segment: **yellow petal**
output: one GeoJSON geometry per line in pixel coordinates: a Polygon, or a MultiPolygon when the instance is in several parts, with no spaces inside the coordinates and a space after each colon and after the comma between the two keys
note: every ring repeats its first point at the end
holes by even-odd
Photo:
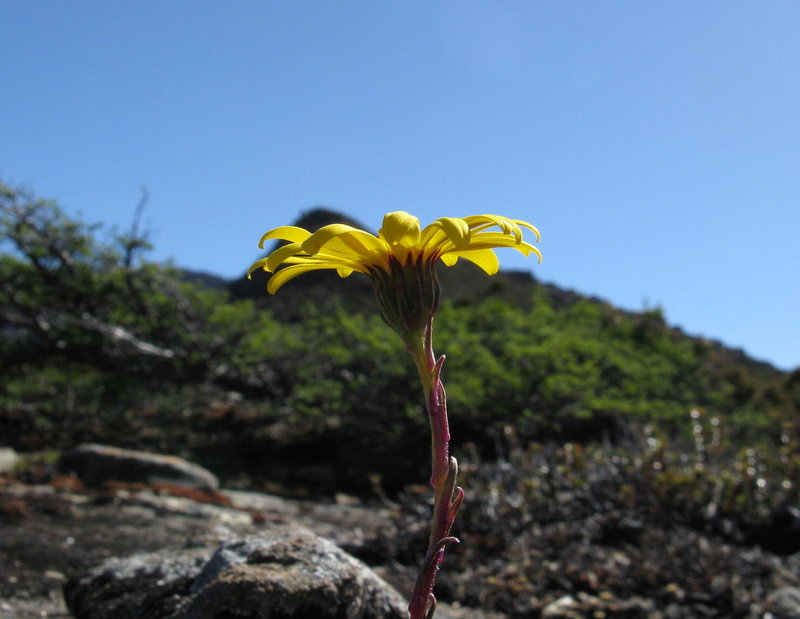
{"type": "Polygon", "coordinates": [[[251,280],[252,273],[260,268],[266,269],[267,258],[263,258],[252,264],[248,270],[247,274],[247,278],[251,280]]]}
{"type": "Polygon", "coordinates": [[[265,271],[274,272],[276,268],[286,261],[289,258],[303,251],[301,243],[295,242],[280,247],[271,253],[266,260],[265,271]]]}
{"type": "Polygon", "coordinates": [[[526,256],[530,255],[532,253],[538,256],[540,263],[541,261],[541,254],[537,248],[527,242],[517,243],[508,243],[504,244],[496,241],[486,242],[474,241],[470,246],[471,249],[481,249],[507,247],[514,249],[526,256]]]}
{"type": "Polygon", "coordinates": [[[309,254],[314,254],[333,239],[340,239],[361,256],[366,256],[372,251],[386,251],[383,243],[376,237],[364,231],[345,224],[333,224],[322,227],[303,242],[303,251],[309,254]]]}
{"type": "Polygon", "coordinates": [[[425,227],[421,232],[421,237],[419,243],[419,247],[428,250],[432,250],[439,247],[448,240],[446,234],[438,223],[437,221],[425,227]]]}
{"type": "Polygon", "coordinates": [[[267,285],[267,291],[271,294],[275,294],[279,288],[292,279],[306,272],[316,270],[336,268],[335,266],[324,264],[299,264],[286,267],[281,269],[270,278],[267,285]]]}
{"type": "Polygon", "coordinates": [[[522,234],[521,227],[525,227],[534,233],[538,242],[540,239],[540,234],[537,228],[525,221],[516,219],[511,219],[500,216],[483,214],[485,215],[469,216],[464,218],[470,225],[474,232],[483,230],[494,225],[498,226],[504,234],[513,234],[518,241],[522,240],[522,234]]]}
{"type": "Polygon", "coordinates": [[[351,256],[343,256],[324,252],[320,252],[312,256],[302,254],[288,257],[284,260],[283,264],[290,265],[315,265],[321,268],[342,268],[360,271],[362,263],[351,256]]]}
{"type": "Polygon", "coordinates": [[[526,242],[516,243],[513,238],[501,235],[493,235],[489,233],[484,233],[478,235],[470,244],[470,249],[477,249],[475,250],[485,249],[507,247],[515,249],[527,257],[531,253],[536,254],[539,258],[539,262],[541,262],[541,253],[532,245],[526,242]]]}
{"type": "Polygon", "coordinates": [[[542,262],[542,254],[537,248],[527,244],[520,244],[520,245],[512,247],[527,256],[531,253],[535,254],[538,260],[538,264],[542,262]]]}
{"type": "Polygon", "coordinates": [[[258,245],[259,248],[263,248],[263,245],[266,240],[277,239],[293,242],[303,242],[312,234],[307,230],[294,226],[283,226],[271,230],[264,234],[261,238],[258,245]]]}
{"type": "Polygon", "coordinates": [[[493,226],[498,226],[505,235],[512,234],[518,242],[522,240],[522,231],[515,221],[501,216],[491,215],[466,216],[464,219],[472,228],[473,234],[480,231],[493,226]]]}
{"type": "Polygon", "coordinates": [[[470,227],[464,219],[456,218],[440,218],[431,225],[440,227],[447,237],[457,249],[467,249],[470,239],[470,227]]]}
{"type": "Polygon", "coordinates": [[[401,245],[405,247],[412,247],[417,245],[420,240],[420,226],[419,219],[403,211],[395,211],[397,212],[388,213],[384,216],[382,227],[379,231],[379,236],[383,239],[390,245],[401,245]]]}
{"type": "Polygon", "coordinates": [[[493,244],[498,247],[513,247],[513,246],[527,243],[521,239],[517,240],[513,235],[500,233],[491,231],[492,232],[484,232],[474,233],[470,242],[470,248],[480,245],[484,247],[493,244]]]}
{"type": "Polygon", "coordinates": [[[375,254],[385,253],[386,249],[384,243],[368,233],[364,232],[348,232],[329,239],[314,255],[322,258],[347,261],[366,262],[371,260],[375,254]],[[374,245],[379,244],[377,249],[374,245]]]}
{"type": "Polygon", "coordinates": [[[447,255],[466,259],[474,263],[489,275],[494,275],[499,269],[499,262],[494,252],[490,249],[481,249],[473,250],[471,249],[463,251],[453,252],[447,255]]]}
{"type": "Polygon", "coordinates": [[[529,223],[525,221],[521,220],[513,220],[520,226],[525,227],[532,231],[536,237],[537,241],[541,240],[541,236],[539,231],[536,227],[529,223]]]}

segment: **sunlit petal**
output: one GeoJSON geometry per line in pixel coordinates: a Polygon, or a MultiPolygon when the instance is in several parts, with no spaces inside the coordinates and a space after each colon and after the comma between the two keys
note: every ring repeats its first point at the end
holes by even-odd
{"type": "Polygon", "coordinates": [[[350,233],[357,229],[349,225],[336,223],[321,227],[303,242],[303,251],[308,254],[314,254],[318,252],[320,248],[333,239],[343,234],[350,233]]]}
{"type": "Polygon", "coordinates": [[[541,236],[539,231],[536,227],[529,223],[525,221],[519,220],[514,220],[518,225],[526,228],[532,231],[536,237],[537,242],[541,240],[541,236]]]}
{"type": "Polygon", "coordinates": [[[302,255],[298,255],[289,257],[284,260],[284,264],[291,265],[323,265],[327,268],[339,268],[363,271],[365,270],[361,261],[355,259],[351,256],[342,256],[320,252],[312,256],[302,255]]]}
{"type": "Polygon", "coordinates": [[[497,232],[490,231],[488,232],[481,232],[473,234],[469,247],[473,247],[477,244],[482,244],[485,246],[488,244],[495,244],[499,247],[510,247],[515,245],[525,243],[521,240],[519,241],[512,235],[507,235],[497,232]]]}
{"type": "Polygon", "coordinates": [[[301,252],[302,250],[302,244],[298,242],[290,243],[278,248],[269,255],[265,267],[265,271],[274,272],[276,268],[285,262],[289,258],[301,252]]]}
{"type": "Polygon", "coordinates": [[[454,252],[446,255],[451,256],[456,256],[471,261],[489,275],[494,275],[499,269],[499,262],[497,257],[491,249],[479,249],[475,250],[471,249],[469,250],[454,252]]]}
{"type": "Polygon", "coordinates": [[[420,228],[419,219],[403,211],[397,211],[384,215],[382,227],[379,231],[379,236],[383,239],[390,245],[394,245],[398,244],[408,248],[418,245],[420,241],[420,228]]]}
{"type": "MultiPolygon", "coordinates": [[[[539,257],[539,262],[541,262],[541,255],[538,249],[526,242],[515,243],[512,238],[506,237],[491,239],[479,238],[474,240],[470,245],[470,249],[486,249],[506,247],[514,249],[527,256],[533,253],[539,257]]],[[[480,238],[486,235],[479,235],[480,238]]]]}
{"type": "Polygon", "coordinates": [[[522,231],[515,221],[501,216],[490,215],[465,216],[464,220],[469,224],[472,229],[473,233],[478,232],[490,227],[495,226],[499,227],[504,234],[513,234],[517,241],[522,241],[522,231]]]}
{"type": "Polygon", "coordinates": [[[293,265],[281,269],[270,278],[267,285],[267,289],[270,294],[275,294],[279,288],[292,279],[304,273],[315,270],[330,269],[335,268],[335,266],[323,264],[305,264],[301,265],[293,265]]]}
{"type": "Polygon", "coordinates": [[[542,262],[542,255],[540,251],[535,247],[526,243],[521,244],[513,246],[513,249],[520,251],[523,255],[527,256],[532,253],[536,255],[538,260],[538,264],[542,262]]]}
{"type": "Polygon", "coordinates": [[[358,252],[368,256],[370,251],[382,251],[384,247],[380,240],[367,232],[345,224],[333,224],[322,227],[303,242],[303,251],[309,254],[317,253],[324,246],[334,239],[339,239],[358,252]]]}
{"type": "Polygon", "coordinates": [[[293,242],[301,242],[301,243],[311,236],[311,233],[305,229],[293,226],[283,226],[271,230],[264,234],[261,238],[258,245],[259,248],[263,248],[264,242],[271,239],[278,239],[293,242]]]}
{"type": "Polygon", "coordinates": [[[431,225],[438,225],[443,230],[447,237],[457,249],[467,249],[470,239],[470,227],[464,219],[456,218],[440,218],[431,225]]]}
{"type": "Polygon", "coordinates": [[[322,255],[361,262],[370,262],[374,257],[386,254],[386,248],[383,242],[370,234],[365,232],[354,233],[348,232],[330,239],[325,244],[315,255],[322,255]]]}
{"type": "Polygon", "coordinates": [[[420,248],[424,248],[427,250],[432,251],[440,247],[445,243],[450,243],[447,234],[437,222],[428,225],[422,230],[419,245],[420,248]]]}
{"type": "Polygon", "coordinates": [[[266,270],[265,267],[268,260],[268,257],[259,260],[252,264],[248,270],[247,274],[247,278],[251,280],[252,273],[257,270],[262,269],[266,270]]]}

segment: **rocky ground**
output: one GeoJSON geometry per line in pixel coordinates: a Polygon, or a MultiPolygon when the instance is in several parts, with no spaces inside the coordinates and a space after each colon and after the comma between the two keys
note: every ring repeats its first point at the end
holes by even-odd
{"type": "MultiPolygon", "coordinates": [[[[661,520],[634,510],[622,511],[612,501],[583,509],[582,491],[562,496],[543,520],[535,521],[517,507],[517,495],[493,496],[491,491],[477,493],[475,487],[463,517],[462,544],[450,549],[439,582],[440,599],[463,603],[440,604],[438,619],[493,619],[535,617],[554,619],[604,618],[659,619],[734,617],[745,619],[790,619],[800,617],[800,554],[794,550],[782,555],[751,544],[733,543],[719,535],[661,520]]],[[[76,476],[64,474],[52,466],[39,466],[0,475],[0,619],[70,616],[62,596],[64,585],[107,559],[172,548],[198,548],[284,525],[298,525],[330,540],[365,563],[406,597],[414,581],[417,549],[425,546],[427,512],[426,491],[404,493],[397,505],[388,500],[368,502],[342,495],[318,501],[283,498],[268,494],[210,488],[199,489],[168,482],[105,481],[88,488],[76,476]]]]}
{"type": "MultiPolygon", "coordinates": [[[[276,523],[296,523],[334,541],[353,555],[369,558],[373,553],[372,547],[392,518],[390,508],[382,506],[364,506],[347,496],[326,502],[295,501],[264,494],[230,491],[203,493],[166,485],[146,488],[129,484],[108,485],[101,490],[87,490],[74,478],[58,477],[48,484],[26,484],[6,477],[0,486],[0,618],[70,617],[62,596],[62,589],[68,578],[81,574],[110,557],[123,557],[136,553],[212,543],[221,537],[254,533],[276,523]]],[[[376,572],[404,593],[409,592],[414,576],[412,571],[399,565],[376,566],[376,572]]],[[[503,615],[443,605],[437,615],[443,618],[499,618],[503,615]]]]}

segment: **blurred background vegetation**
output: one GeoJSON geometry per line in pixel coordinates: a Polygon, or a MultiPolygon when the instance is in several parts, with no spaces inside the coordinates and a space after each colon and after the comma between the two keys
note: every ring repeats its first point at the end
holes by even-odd
{"type": "MultiPolygon", "coordinates": [[[[0,443],[23,451],[62,450],[86,440],[181,455],[211,467],[230,485],[293,490],[364,491],[377,482],[390,493],[427,478],[428,426],[412,364],[396,336],[379,320],[367,278],[315,272],[293,281],[272,298],[266,294],[264,274],[231,282],[147,260],[147,232],[139,229],[139,210],[129,231],[109,230],[68,217],[56,204],[20,189],[0,184],[0,443]]],[[[449,358],[444,366],[455,453],[476,460],[499,462],[536,444],[571,444],[657,456],[677,487],[687,482],[673,465],[683,461],[692,470],[714,459],[722,472],[752,453],[772,467],[781,500],[796,500],[796,480],[800,400],[800,370],[788,374],[710,340],[688,336],[667,324],[657,307],[634,314],[539,281],[527,273],[503,272],[491,279],[462,264],[441,271],[445,299],[436,320],[435,344],[449,358]]],[[[296,223],[312,228],[346,217],[317,209],[296,223]]],[[[761,468],[753,480],[768,476],[761,468]]]]}

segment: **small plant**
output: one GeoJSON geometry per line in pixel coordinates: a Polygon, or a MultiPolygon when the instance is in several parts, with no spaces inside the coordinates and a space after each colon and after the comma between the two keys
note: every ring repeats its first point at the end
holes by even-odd
{"type": "Polygon", "coordinates": [[[440,289],[436,271],[439,261],[450,267],[461,258],[471,261],[492,276],[500,266],[493,249],[510,246],[527,256],[532,253],[541,258],[539,251],[523,239],[523,226],[539,237],[537,229],[527,222],[493,215],[483,215],[460,218],[441,218],[421,230],[418,218],[401,211],[386,214],[377,236],[345,224],[326,225],[313,233],[301,228],[290,226],[275,228],[264,235],[258,245],[263,248],[264,241],[276,239],[288,242],[251,266],[250,273],[260,268],[273,274],[266,288],[272,295],[286,282],[306,272],[323,269],[335,269],[342,278],[356,272],[365,273],[371,280],[382,318],[400,337],[414,360],[422,383],[432,433],[432,474],[430,480],[434,496],[433,515],[428,549],[419,573],[409,606],[410,619],[432,619],[437,602],[432,590],[447,545],[458,541],[450,532],[464,495],[457,483],[458,466],[455,458],[449,455],[449,432],[445,391],[440,379],[445,357],[434,355],[432,340],[432,324],[439,305],[440,289]]]}

